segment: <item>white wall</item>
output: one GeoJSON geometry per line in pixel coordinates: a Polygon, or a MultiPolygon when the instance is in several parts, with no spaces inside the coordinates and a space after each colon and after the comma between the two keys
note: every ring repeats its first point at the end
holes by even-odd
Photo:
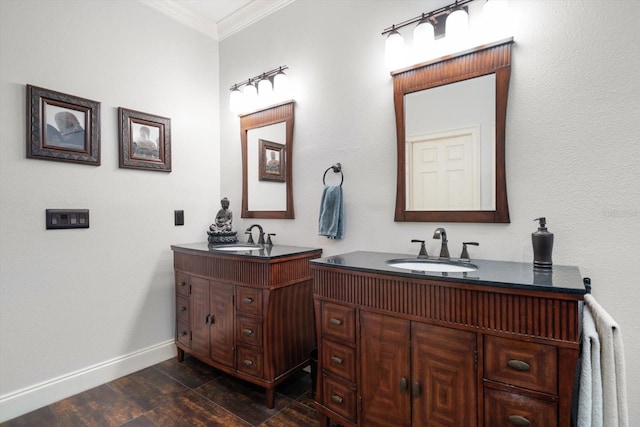
{"type": "MultiPolygon", "coordinates": [[[[443,4],[435,1],[346,1],[300,0],[220,43],[220,91],[224,94],[232,84],[280,65],[288,65],[296,99],[293,160],[295,220],[244,220],[244,225],[259,221],[267,232],[276,232],[275,243],[323,247],[325,255],[361,250],[417,253],[418,247],[409,242],[413,237],[429,240],[428,249],[435,252],[439,242],[430,239],[436,226],[446,226],[454,255],[464,241],[480,241],[480,246],[471,250],[472,258],[532,262],[531,233],[537,229],[532,219],[546,215],[550,231],[555,233],[554,263],[579,266],[583,276],[593,278],[593,294],[620,324],[625,340],[630,403],[640,401],[640,366],[634,363],[640,356],[640,328],[637,307],[640,290],[634,268],[640,258],[640,136],[640,55],[636,46],[640,45],[640,1],[615,1],[569,1],[513,0],[515,40],[508,108],[506,138],[507,181],[511,218],[511,224],[393,223],[395,196],[395,130],[391,78],[384,69],[382,29],[443,4]],[[337,161],[343,163],[346,218],[345,240],[332,241],[317,235],[317,218],[324,171],[337,161]]],[[[241,199],[241,185],[239,120],[228,109],[228,96],[221,97],[222,194],[228,196],[237,210],[241,199]]],[[[640,406],[630,405],[631,425],[640,424],[640,406]]]]}
{"type": "Polygon", "coordinates": [[[206,240],[206,230],[219,207],[218,44],[136,1],[35,1],[0,0],[0,217],[0,421],[175,355],[173,278],[171,244],[206,240]],[[25,158],[25,84],[31,84],[101,102],[102,162],[100,167],[25,158]],[[118,168],[117,110],[119,106],[171,118],[173,172],[166,173],[118,168]],[[45,230],[45,208],[90,208],[90,228],[77,230],[45,230]],[[184,209],[186,226],[173,226],[173,210],[184,209]]]}

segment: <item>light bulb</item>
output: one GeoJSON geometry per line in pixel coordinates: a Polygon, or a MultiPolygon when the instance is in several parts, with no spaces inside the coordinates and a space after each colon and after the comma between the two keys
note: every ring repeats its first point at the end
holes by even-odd
{"type": "Polygon", "coordinates": [[[388,69],[391,70],[399,68],[404,64],[404,40],[402,36],[399,32],[392,30],[389,34],[386,40],[385,45],[385,64],[388,69]]]}
{"type": "Polygon", "coordinates": [[[235,113],[239,113],[242,109],[243,95],[241,91],[236,87],[231,91],[230,96],[230,111],[234,112],[235,113]]]}

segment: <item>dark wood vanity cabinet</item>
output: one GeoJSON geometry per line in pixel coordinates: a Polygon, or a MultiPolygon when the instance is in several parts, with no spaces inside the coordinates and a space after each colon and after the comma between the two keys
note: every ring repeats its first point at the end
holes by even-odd
{"type": "Polygon", "coordinates": [[[274,408],[275,386],[309,364],[309,355],[315,345],[311,274],[309,261],[322,255],[320,249],[278,247],[269,254],[251,256],[209,251],[205,243],[200,250],[198,245],[173,245],[176,295],[176,343],[179,361],[183,361],[185,352],[222,371],[265,388],[268,408],[274,408]]]}
{"type": "Polygon", "coordinates": [[[571,396],[575,368],[579,352],[579,302],[583,296],[554,292],[545,292],[461,283],[432,279],[417,279],[369,272],[312,262],[319,359],[316,403],[322,426],[329,426],[329,418],[344,426],[444,426],[457,427],[570,426],[571,396]]]}

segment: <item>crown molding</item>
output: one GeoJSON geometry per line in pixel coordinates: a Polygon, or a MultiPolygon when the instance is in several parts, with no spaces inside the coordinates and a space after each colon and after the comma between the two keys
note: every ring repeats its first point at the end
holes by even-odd
{"type": "Polygon", "coordinates": [[[295,1],[296,0],[254,0],[217,23],[218,39],[222,40],[247,27],[295,1]]]}
{"type": "Polygon", "coordinates": [[[142,3],[198,31],[215,40],[220,41],[264,18],[274,12],[294,2],[296,0],[254,0],[234,12],[216,23],[211,22],[181,5],[177,0],[138,0],[142,3]]]}

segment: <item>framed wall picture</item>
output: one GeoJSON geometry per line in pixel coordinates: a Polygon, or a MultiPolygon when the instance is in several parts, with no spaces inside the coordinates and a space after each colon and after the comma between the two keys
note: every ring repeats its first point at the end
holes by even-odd
{"type": "Polygon", "coordinates": [[[82,163],[96,166],[100,165],[100,106],[99,102],[30,85],[26,85],[27,107],[27,147],[26,154],[28,158],[82,163]]]}
{"type": "Polygon", "coordinates": [[[162,117],[119,107],[118,111],[119,121],[119,137],[120,167],[167,172],[171,172],[171,123],[169,118],[162,117]]]}
{"type": "Polygon", "coordinates": [[[269,141],[263,139],[259,139],[259,147],[260,153],[259,160],[259,180],[264,181],[270,181],[285,182],[285,167],[286,163],[285,152],[285,145],[269,141]]]}

